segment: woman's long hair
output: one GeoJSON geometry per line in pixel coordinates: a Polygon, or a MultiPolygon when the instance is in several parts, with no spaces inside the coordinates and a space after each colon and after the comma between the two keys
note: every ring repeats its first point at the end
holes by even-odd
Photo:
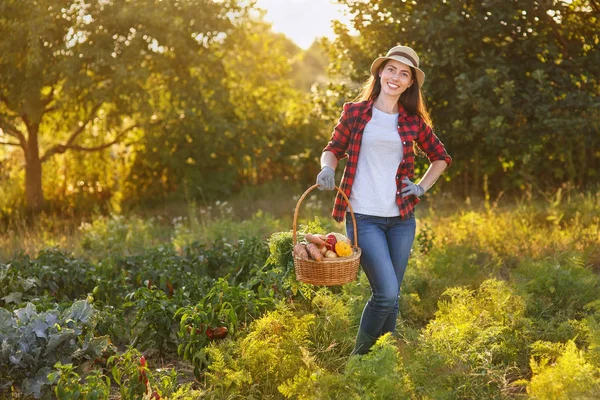
{"type": "MultiPolygon", "coordinates": [[[[409,114],[417,115],[421,116],[427,125],[433,128],[433,124],[422,95],[416,77],[416,72],[414,68],[410,67],[412,77],[414,81],[412,85],[405,90],[401,95],[399,101],[402,104],[409,114]]],[[[378,69],[376,76],[371,75],[371,76],[365,83],[355,101],[359,101],[374,100],[380,94],[381,88],[381,84],[379,76],[379,72],[383,70],[388,61],[387,59],[378,69]]]]}

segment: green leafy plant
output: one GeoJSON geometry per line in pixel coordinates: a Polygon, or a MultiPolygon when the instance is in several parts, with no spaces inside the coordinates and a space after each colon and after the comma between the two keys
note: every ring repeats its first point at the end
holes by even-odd
{"type": "Polygon", "coordinates": [[[378,399],[403,399],[412,398],[415,388],[408,372],[404,366],[395,342],[389,333],[379,338],[369,354],[361,356],[354,356],[349,359],[343,372],[337,373],[321,368],[316,364],[305,358],[302,367],[295,376],[279,386],[279,391],[287,398],[310,399],[378,399]]]}
{"type": "Polygon", "coordinates": [[[93,332],[95,324],[93,307],[86,300],[79,300],[62,312],[56,309],[38,313],[34,305],[30,304],[11,313],[0,307],[0,340],[2,347],[0,354],[0,365],[3,377],[10,383],[19,386],[25,395],[33,395],[38,398],[49,389],[48,375],[58,361],[63,363],[80,362],[85,359],[94,360],[113,350],[107,337],[94,337],[93,332]]]}
{"type": "Polygon", "coordinates": [[[151,381],[152,375],[149,371],[145,357],[135,348],[129,348],[126,352],[112,356],[108,359],[107,364],[110,369],[113,379],[119,387],[120,394],[122,399],[129,400],[139,399],[148,393],[152,393],[151,389],[154,382],[151,381]]]}
{"type": "Polygon", "coordinates": [[[210,340],[224,338],[228,333],[234,334],[240,326],[245,326],[263,312],[274,306],[273,299],[267,296],[263,297],[257,292],[238,285],[232,285],[226,278],[219,278],[203,299],[193,306],[188,306],[178,309],[175,315],[180,321],[178,336],[180,340],[178,351],[186,360],[190,360],[199,368],[205,361],[203,349],[210,340]]]}
{"type": "Polygon", "coordinates": [[[415,372],[412,375],[416,385],[422,386],[427,394],[435,398],[445,397],[452,394],[459,396],[476,397],[492,397],[509,390],[510,382],[505,376],[514,376],[519,366],[524,369],[527,364],[527,339],[531,333],[531,322],[525,316],[525,302],[503,281],[492,279],[483,282],[476,291],[461,287],[451,288],[444,293],[451,300],[441,300],[435,317],[423,331],[423,336],[415,344],[417,348],[415,355],[416,362],[408,367],[415,372]],[[435,375],[431,376],[431,368],[438,368],[435,375]],[[430,392],[428,388],[435,388],[441,392],[430,392]],[[445,390],[449,391],[445,394],[441,394],[445,390]],[[433,384],[426,385],[428,381],[433,384]]]}
{"type": "Polygon", "coordinates": [[[591,364],[586,361],[583,352],[579,350],[572,340],[563,345],[558,357],[538,354],[536,358],[532,356],[531,365],[533,376],[527,386],[527,392],[532,399],[548,399],[595,398],[600,392],[600,371],[591,364]]]}
{"type": "Polygon", "coordinates": [[[75,257],[57,248],[50,248],[40,251],[35,259],[31,259],[26,255],[17,256],[7,264],[0,264],[0,288],[6,295],[1,299],[4,303],[18,305],[28,302],[33,302],[45,296],[50,296],[60,301],[68,301],[86,295],[92,291],[95,284],[95,269],[94,265],[83,259],[75,257]]]}
{"type": "Polygon", "coordinates": [[[177,306],[163,291],[155,288],[140,287],[134,292],[126,296],[126,301],[122,307],[126,309],[132,307],[135,309],[135,317],[130,327],[135,334],[134,345],[139,344],[141,349],[147,349],[151,346],[155,347],[161,355],[165,354],[168,349],[175,346],[173,334],[174,334],[173,327],[177,326],[174,319],[177,306]]]}
{"type": "Polygon", "coordinates": [[[55,371],[48,375],[49,384],[55,385],[54,389],[54,393],[58,399],[65,400],[108,400],[110,395],[110,378],[106,376],[98,369],[94,369],[86,373],[85,378],[82,378],[75,370],[73,364],[63,364],[59,362],[54,365],[55,371]]]}
{"type": "Polygon", "coordinates": [[[212,394],[216,397],[225,398],[229,395],[236,394],[247,397],[264,398],[275,396],[279,393],[277,387],[284,382],[294,377],[304,364],[303,360],[306,356],[305,350],[309,343],[308,334],[310,327],[314,322],[314,316],[310,314],[296,316],[291,310],[282,308],[268,313],[252,323],[250,331],[246,337],[209,347],[206,350],[210,363],[205,377],[212,394]]]}
{"type": "MultiPolygon", "coordinates": [[[[142,398],[147,399],[158,400],[162,398],[172,398],[171,396],[178,392],[178,379],[179,375],[174,368],[162,370],[153,370],[149,368],[148,361],[145,356],[136,349],[132,347],[123,353],[112,356],[108,359],[107,364],[110,369],[112,377],[119,387],[119,391],[122,399],[129,400],[136,400],[142,398]]],[[[188,385],[183,385],[184,388],[190,386],[188,385]]],[[[182,392],[177,395],[182,397],[182,392]]]]}

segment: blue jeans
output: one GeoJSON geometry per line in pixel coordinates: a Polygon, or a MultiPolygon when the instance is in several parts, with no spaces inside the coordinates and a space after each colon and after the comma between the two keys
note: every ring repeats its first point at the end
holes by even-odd
{"type": "MultiPolygon", "coordinates": [[[[358,244],[362,251],[360,263],[370,283],[372,294],[363,311],[359,327],[368,334],[374,337],[378,337],[388,332],[394,332],[399,309],[399,294],[415,235],[416,223],[414,216],[404,220],[399,217],[378,217],[355,213],[358,235],[358,244]]],[[[354,241],[354,232],[351,215],[347,212],[346,221],[347,237],[354,241]]]]}

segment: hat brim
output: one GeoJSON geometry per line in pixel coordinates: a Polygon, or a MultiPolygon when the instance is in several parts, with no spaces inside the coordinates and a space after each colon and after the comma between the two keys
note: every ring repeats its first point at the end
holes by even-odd
{"type": "Polygon", "coordinates": [[[383,57],[379,57],[373,61],[370,70],[372,75],[377,78],[378,76],[378,70],[382,63],[387,60],[394,60],[407,65],[415,69],[416,80],[421,88],[423,84],[425,79],[425,74],[422,70],[417,67],[407,58],[401,56],[393,55],[395,56],[383,57]]]}

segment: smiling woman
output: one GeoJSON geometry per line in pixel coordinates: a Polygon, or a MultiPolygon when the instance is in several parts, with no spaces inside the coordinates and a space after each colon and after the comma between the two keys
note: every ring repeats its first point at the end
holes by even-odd
{"type": "Polygon", "coordinates": [[[348,16],[343,14],[343,6],[326,0],[290,0],[286,1],[276,0],[257,0],[257,6],[266,11],[265,20],[273,24],[272,26],[273,30],[284,34],[292,40],[300,47],[307,50],[316,38],[323,37],[333,38],[334,34],[332,26],[332,20],[338,20],[345,23],[349,21],[348,16]]]}

